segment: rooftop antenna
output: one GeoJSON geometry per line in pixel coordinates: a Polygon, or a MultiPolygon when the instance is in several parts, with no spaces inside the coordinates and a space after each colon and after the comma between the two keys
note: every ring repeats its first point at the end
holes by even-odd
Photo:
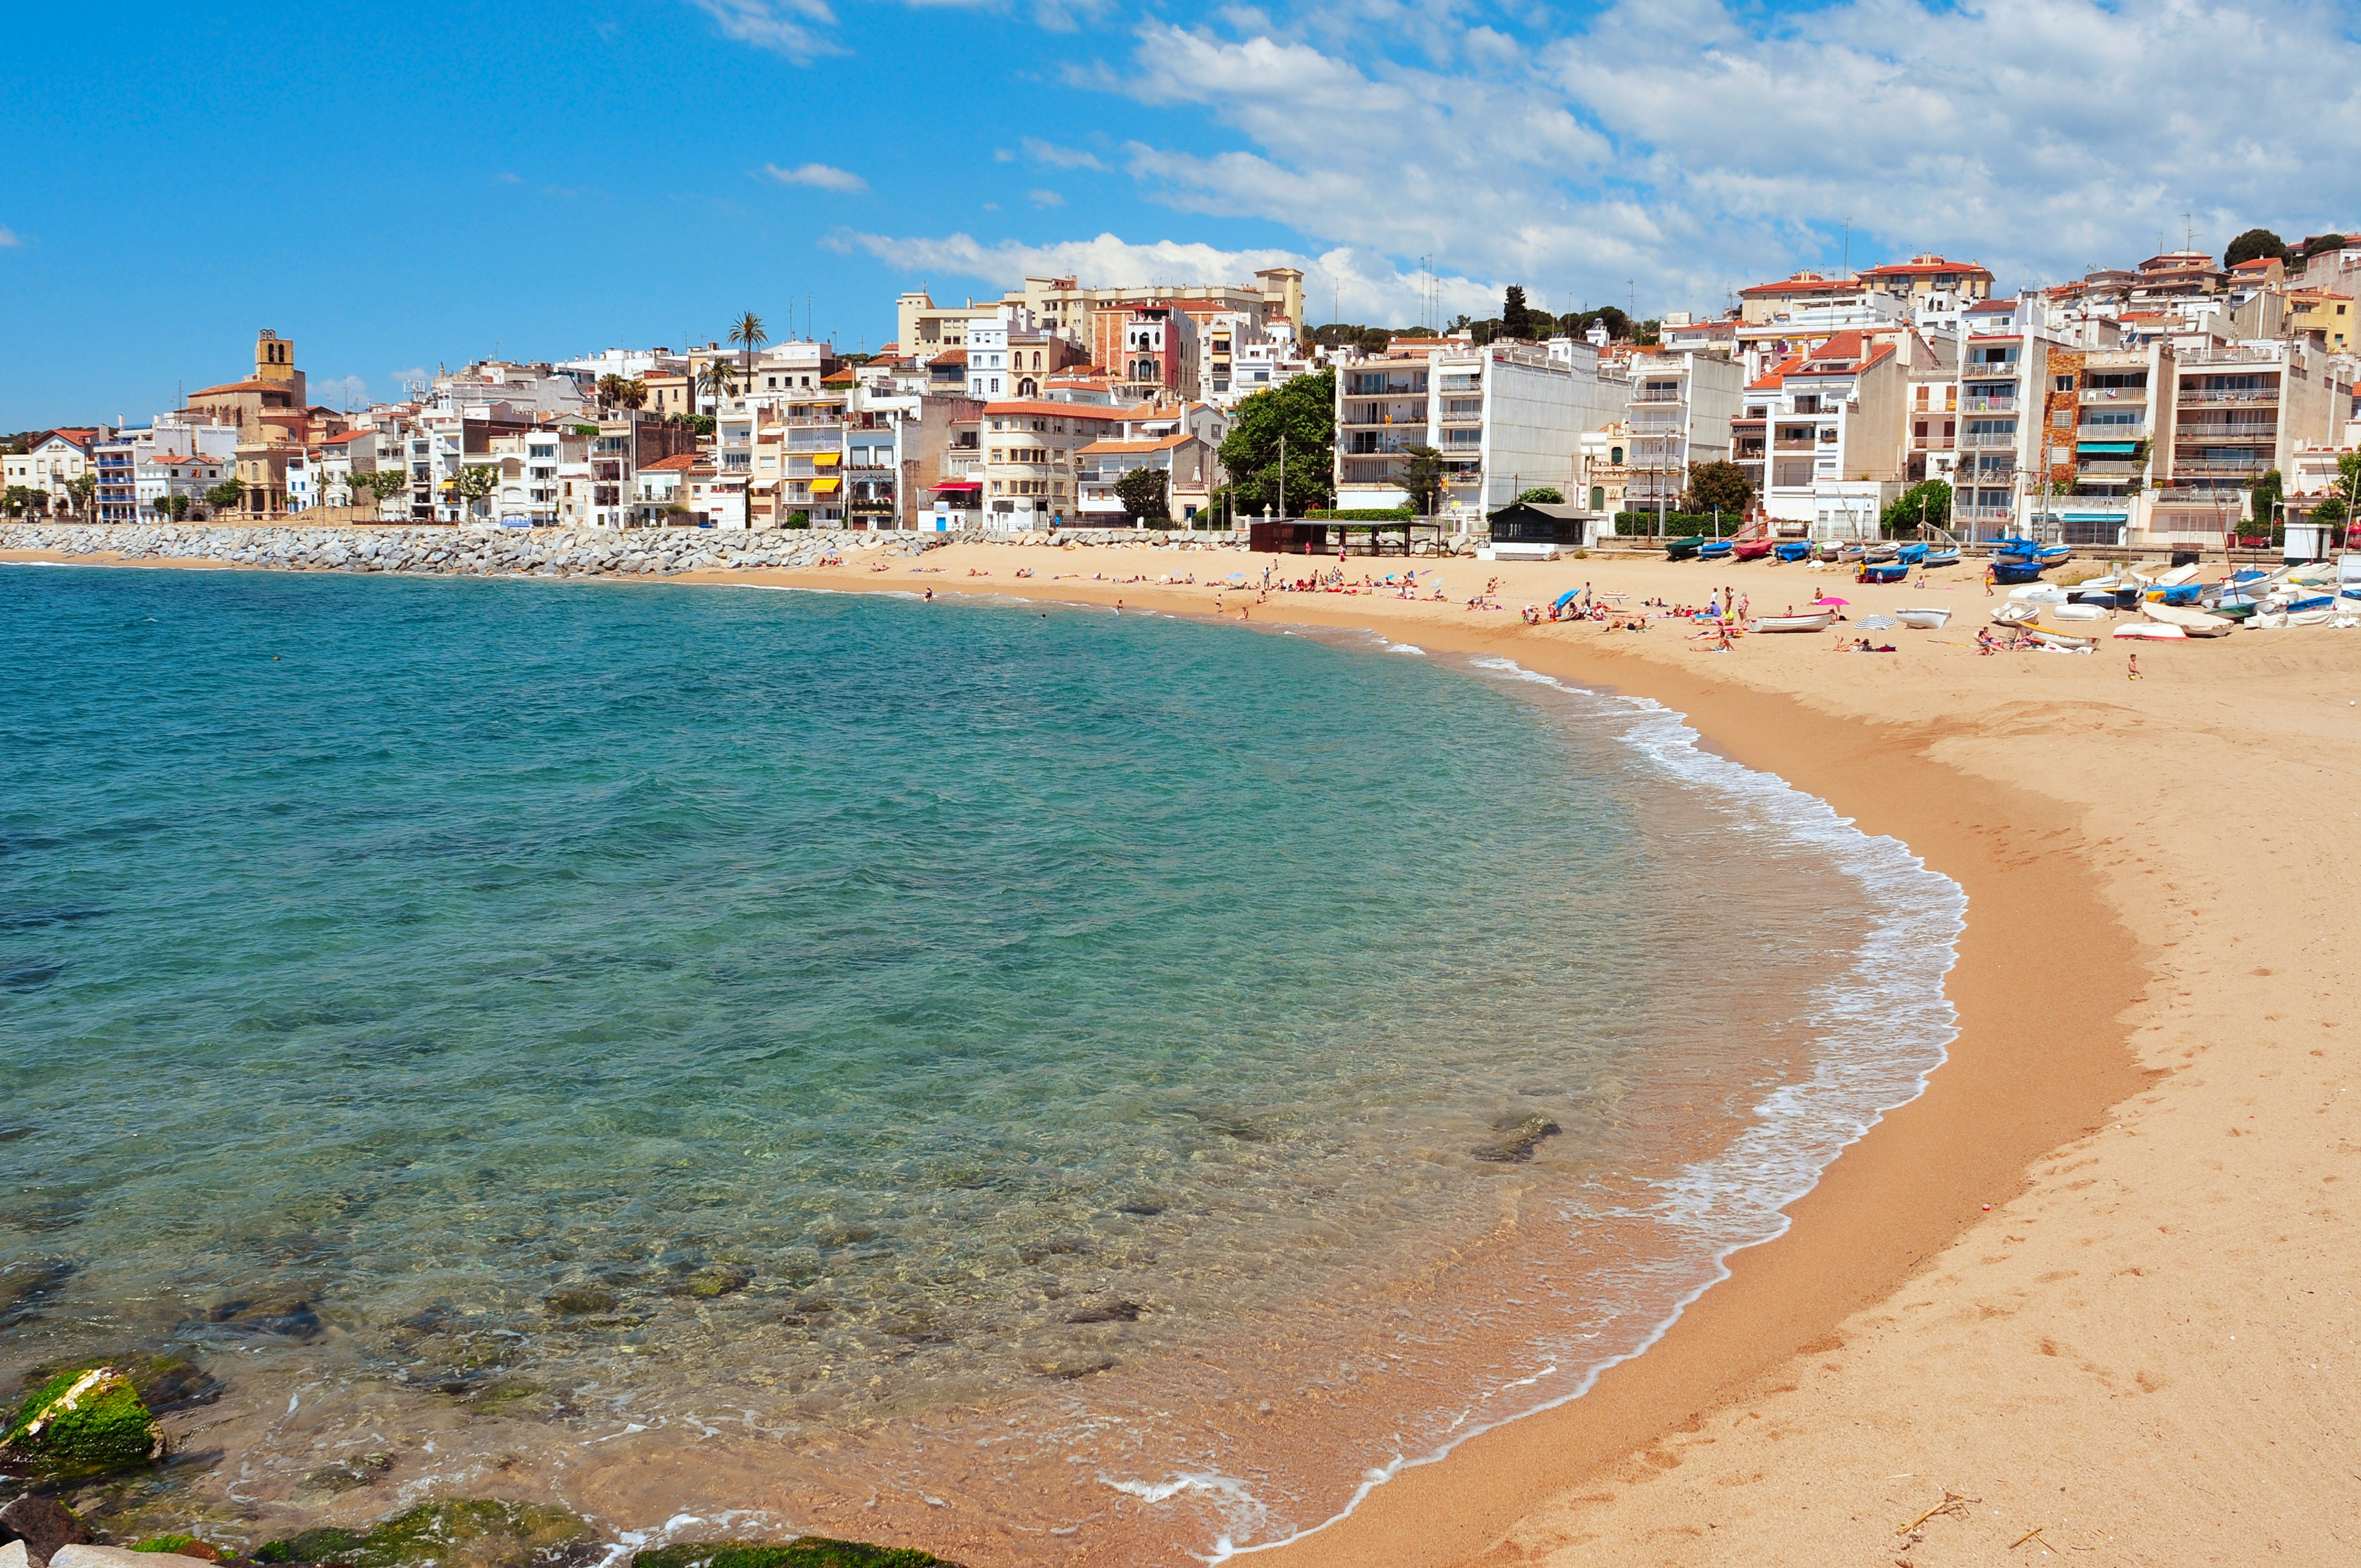
{"type": "Polygon", "coordinates": [[[1849,219],[1843,221],[1842,231],[1843,236],[1842,257],[1842,271],[1850,280],[1850,224],[1849,219]]]}
{"type": "Polygon", "coordinates": [[[2184,212],[2185,238],[2184,250],[2194,251],[2192,214],[2184,212]]]}

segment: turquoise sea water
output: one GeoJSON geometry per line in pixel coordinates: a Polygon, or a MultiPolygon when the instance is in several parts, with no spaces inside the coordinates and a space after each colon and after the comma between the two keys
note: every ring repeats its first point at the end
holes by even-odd
{"type": "MultiPolygon", "coordinates": [[[[1293,1303],[1363,1291],[1498,1228],[1505,1179],[1606,1229],[1655,1223],[1655,1250],[1601,1259],[1569,1339],[1627,1349],[1876,1106],[1894,1102],[1940,1051],[1939,1020],[1881,1041],[1882,1077],[1820,981],[1854,970],[1875,932],[1861,868],[1794,823],[1776,828],[1629,708],[1414,655],[1130,615],[789,592],[0,567],[0,1367],[122,1345],[180,1347],[247,1391],[289,1387],[378,1431],[524,1421],[581,1440],[731,1408],[774,1436],[1056,1395],[1069,1420],[1123,1376],[1255,1335],[1293,1303]],[[1474,1155],[1535,1114],[1564,1129],[1524,1165],[1474,1155]]],[[[1452,1432],[1430,1378],[1312,1475],[1254,1459],[1254,1485],[1211,1484],[1175,1531],[1268,1537],[1325,1518],[1360,1471],[1452,1432]]],[[[1191,1442],[1130,1409],[1119,1496],[1185,1508],[1191,1442]]],[[[1583,1368],[1522,1318],[1534,1355],[1583,1368]]]]}

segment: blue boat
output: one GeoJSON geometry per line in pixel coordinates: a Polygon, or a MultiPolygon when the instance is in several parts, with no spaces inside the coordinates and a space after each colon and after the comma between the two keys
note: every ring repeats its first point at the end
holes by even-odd
{"type": "Polygon", "coordinates": [[[2147,598],[2170,606],[2193,606],[2199,603],[2205,586],[2195,582],[2147,589],[2147,598]]]}
{"type": "Polygon", "coordinates": [[[1779,562],[1795,563],[1807,559],[1812,554],[1814,547],[1809,541],[1794,541],[1778,543],[1773,552],[1779,562]]]}
{"type": "Polygon", "coordinates": [[[1924,563],[1928,552],[1928,546],[1922,543],[1903,543],[1898,550],[1896,558],[1904,565],[1918,565],[1924,563]]]}
{"type": "Polygon", "coordinates": [[[2037,546],[2033,558],[2046,565],[2053,566],[2064,564],[2072,556],[2071,545],[2059,544],[2048,546],[2037,546]]]}
{"type": "Polygon", "coordinates": [[[1857,574],[1857,580],[1869,583],[1894,583],[1903,581],[1907,577],[1910,568],[1908,565],[1899,560],[1886,563],[1864,563],[1857,574]]]}
{"type": "Polygon", "coordinates": [[[1924,567],[1930,568],[1958,565],[1961,558],[1961,552],[1956,548],[1948,548],[1940,550],[1930,550],[1923,556],[1921,564],[1924,567]]]}
{"type": "Polygon", "coordinates": [[[1993,543],[1993,552],[1995,557],[2030,559],[2036,556],[2041,546],[2030,539],[2004,537],[1993,543]]]}
{"type": "Polygon", "coordinates": [[[1701,547],[1698,553],[1700,559],[1716,560],[1729,558],[1734,550],[1736,541],[1726,539],[1708,540],[1701,547]]]}
{"type": "Polygon", "coordinates": [[[2019,585],[2041,581],[2041,574],[2048,568],[2038,561],[1995,557],[1992,567],[1996,583],[2004,585],[2019,585]]]}
{"type": "Polygon", "coordinates": [[[2291,615],[2319,609],[2332,609],[2335,602],[2335,595],[2322,594],[2290,601],[2286,608],[2286,612],[2291,615]]]}

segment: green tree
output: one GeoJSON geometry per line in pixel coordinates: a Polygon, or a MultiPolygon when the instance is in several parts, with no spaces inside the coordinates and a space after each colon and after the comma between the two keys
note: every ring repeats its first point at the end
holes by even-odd
{"type": "Polygon", "coordinates": [[[644,407],[651,394],[643,380],[634,378],[624,381],[620,389],[616,400],[621,406],[635,411],[644,407]]]}
{"type": "Polygon", "coordinates": [[[1279,515],[1299,516],[1311,508],[1328,504],[1333,493],[1336,371],[1330,369],[1295,378],[1244,399],[1217,455],[1229,478],[1234,512],[1258,516],[1267,506],[1279,515]],[[1282,437],[1285,494],[1281,496],[1282,437]]]}
{"type": "Polygon", "coordinates": [[[603,407],[621,404],[623,390],[627,384],[625,378],[619,374],[611,372],[598,378],[595,388],[598,402],[603,407]]]}
{"type": "Polygon", "coordinates": [[[1510,339],[1530,340],[1536,336],[1535,314],[1528,304],[1524,289],[1519,283],[1507,286],[1499,323],[1499,334],[1510,339]]]}
{"type": "Polygon", "coordinates": [[[811,526],[810,513],[807,510],[799,510],[790,512],[784,525],[785,528],[796,530],[808,530],[811,526]]]}
{"type": "Polygon", "coordinates": [[[1928,479],[1906,489],[1881,511],[1881,531],[1894,536],[1916,531],[1922,521],[1931,526],[1949,527],[1953,499],[1952,488],[1941,479],[1928,479]]]}
{"type": "Polygon", "coordinates": [[[168,502],[170,515],[174,521],[186,521],[192,509],[192,499],[186,493],[176,493],[163,499],[168,502]]]}
{"type": "Polygon", "coordinates": [[[1687,494],[1682,510],[1693,514],[1709,514],[1717,510],[1733,520],[1742,517],[1754,499],[1753,488],[1745,471],[1734,463],[1722,461],[1691,464],[1687,494]]]}
{"type": "Polygon", "coordinates": [[[1564,504],[1565,499],[1561,490],[1554,487],[1532,487],[1524,489],[1516,498],[1519,502],[1544,504],[1564,504]]]}
{"type": "Polygon", "coordinates": [[[727,334],[730,341],[740,345],[741,354],[742,385],[752,389],[752,356],[754,350],[768,342],[765,324],[756,313],[747,311],[734,323],[727,334]]]}
{"type": "Polygon", "coordinates": [[[92,519],[93,512],[93,505],[97,486],[95,476],[85,472],[68,481],[67,486],[68,494],[76,509],[82,513],[86,521],[92,519]]]}
{"type": "Polygon", "coordinates": [[[1170,506],[1167,494],[1168,472],[1160,467],[1144,465],[1126,473],[1116,482],[1115,492],[1134,523],[1146,523],[1151,526],[1164,526],[1170,522],[1170,506]]]}
{"type": "Polygon", "coordinates": [[[497,469],[486,465],[467,465],[462,466],[448,483],[448,488],[456,503],[462,519],[476,515],[476,503],[492,493],[497,484],[497,469]]]}
{"type": "Polygon", "coordinates": [[[233,476],[208,489],[204,495],[205,503],[216,513],[224,512],[236,509],[245,496],[245,488],[240,480],[233,476]]]}
{"type": "Polygon", "coordinates": [[[38,512],[46,508],[47,493],[35,488],[18,485],[7,487],[5,492],[0,492],[0,510],[5,510],[11,517],[20,517],[28,512],[38,512]]]}
{"type": "Polygon", "coordinates": [[[2260,476],[2252,487],[2250,497],[2250,514],[2254,522],[2267,530],[2273,524],[2277,505],[2283,499],[2284,488],[2283,477],[2278,469],[2269,469],[2260,476]]]}
{"type": "Polygon", "coordinates": [[[2259,226],[2243,232],[2231,241],[2224,252],[2224,266],[2234,268],[2246,261],[2260,258],[2274,258],[2285,262],[2292,256],[2290,248],[2275,232],[2259,226]]]}
{"type": "Polygon", "coordinates": [[[1399,481],[1411,497],[1413,508],[1421,514],[1432,515],[1444,484],[1442,455],[1438,449],[1427,444],[1411,444],[1402,448],[1405,458],[1399,481]]]}

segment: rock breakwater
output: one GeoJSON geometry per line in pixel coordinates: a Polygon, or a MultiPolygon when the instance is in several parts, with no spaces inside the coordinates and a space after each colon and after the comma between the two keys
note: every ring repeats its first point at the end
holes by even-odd
{"type": "Polygon", "coordinates": [[[482,529],[447,526],[316,528],[295,525],[94,525],[17,524],[0,529],[0,550],[45,553],[71,558],[214,562],[258,568],[447,576],[633,576],[718,570],[810,567],[853,552],[916,556],[950,536],[795,531],[482,529]]]}
{"type": "Polygon", "coordinates": [[[1014,545],[1153,543],[1177,548],[1213,547],[1244,541],[1243,534],[1099,531],[983,536],[932,532],[709,530],[706,529],[567,530],[434,526],[310,527],[302,525],[17,523],[0,527],[0,551],[126,561],[203,561],[253,568],[470,576],[664,576],[693,572],[815,567],[833,559],[915,557],[948,543],[985,537],[1014,545]]]}

